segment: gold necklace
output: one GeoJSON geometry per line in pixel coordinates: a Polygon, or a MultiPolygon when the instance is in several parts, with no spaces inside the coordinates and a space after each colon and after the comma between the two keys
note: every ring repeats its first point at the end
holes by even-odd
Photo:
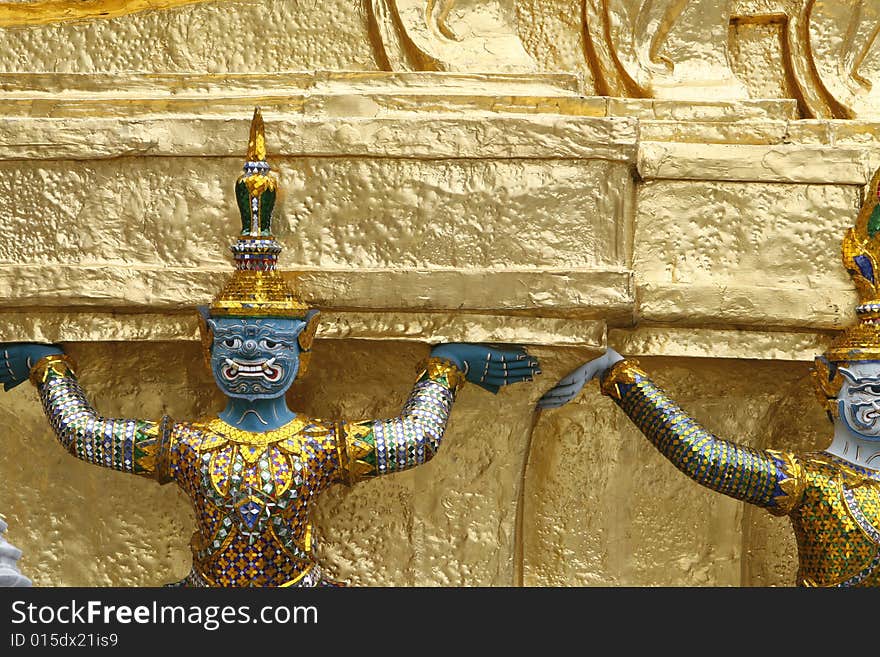
{"type": "Polygon", "coordinates": [[[248,445],[264,447],[269,445],[295,436],[301,433],[309,423],[298,416],[281,427],[263,432],[254,432],[243,430],[233,426],[219,418],[214,418],[204,423],[206,430],[216,436],[223,438],[227,441],[242,445],[248,445]]]}

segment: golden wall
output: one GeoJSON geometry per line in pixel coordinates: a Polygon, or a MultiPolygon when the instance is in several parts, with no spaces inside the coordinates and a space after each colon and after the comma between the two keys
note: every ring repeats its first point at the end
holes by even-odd
{"type": "MultiPolygon", "coordinates": [[[[193,306],[208,302],[231,267],[226,248],[238,220],[231,186],[241,166],[252,107],[263,107],[270,153],[284,189],[276,220],[286,274],[323,316],[310,372],[291,390],[291,407],[316,416],[360,419],[397,413],[429,344],[450,340],[524,344],[542,360],[542,376],[494,396],[472,386],[461,391],[440,455],[422,468],[326,493],[319,503],[320,557],[332,575],[359,585],[720,585],[793,585],[796,555],[788,522],[700,488],[665,461],[594,384],[565,408],[534,414],[534,402],[562,376],[609,345],[639,360],[679,403],[717,434],[757,447],[822,448],[831,432],[808,384],[809,363],[853,317],[854,292],[838,258],[841,234],[854,220],[870,175],[880,164],[880,9],[862,0],[323,0],[318,4],[293,0],[0,0],[0,340],[61,341],[80,364],[82,383],[103,415],[190,418],[216,412],[222,402],[202,361],[193,306]]],[[[187,573],[193,518],[178,490],[77,462],[54,441],[30,386],[0,395],[0,510],[9,521],[8,539],[24,551],[20,569],[38,585],[159,585],[187,573]]]]}

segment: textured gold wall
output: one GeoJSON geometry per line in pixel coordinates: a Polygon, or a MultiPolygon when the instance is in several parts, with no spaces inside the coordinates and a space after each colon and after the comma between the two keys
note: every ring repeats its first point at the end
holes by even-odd
{"type": "MultiPolygon", "coordinates": [[[[568,407],[534,416],[534,401],[569,370],[609,345],[637,357],[684,407],[718,434],[756,446],[795,449],[822,447],[831,436],[807,383],[808,363],[851,318],[855,296],[837,257],[842,230],[854,220],[869,175],[880,163],[880,16],[847,0],[668,0],[361,0],[357,2],[235,1],[6,0],[0,11],[0,66],[0,340],[62,341],[80,362],[85,388],[102,414],[188,419],[217,411],[221,401],[201,361],[193,306],[210,300],[230,267],[226,249],[237,221],[232,194],[254,104],[264,107],[270,160],[278,169],[283,191],[277,214],[283,267],[305,298],[324,311],[311,372],[290,394],[294,409],[319,416],[358,419],[396,413],[410,388],[415,364],[432,343],[447,340],[521,342],[542,359],[543,376],[495,396],[469,387],[459,396],[441,454],[423,468],[325,494],[316,512],[321,558],[333,575],[360,585],[792,585],[795,545],[786,522],[699,488],[662,459],[617,409],[592,386],[568,407]]],[[[179,491],[76,462],[54,442],[31,387],[1,395],[0,511],[10,520],[9,539],[24,551],[21,569],[39,585],[152,585],[186,573],[192,514],[179,491]]]]}

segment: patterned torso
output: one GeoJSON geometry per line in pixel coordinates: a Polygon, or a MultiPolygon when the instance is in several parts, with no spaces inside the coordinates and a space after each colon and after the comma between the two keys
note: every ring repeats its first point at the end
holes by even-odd
{"type": "Polygon", "coordinates": [[[258,434],[238,430],[218,419],[203,423],[175,424],[171,432],[170,475],[189,496],[195,508],[198,528],[192,540],[193,562],[196,577],[200,577],[211,586],[279,586],[320,581],[312,555],[312,540],[309,510],[312,499],[331,484],[339,480],[340,462],[334,426],[316,421],[297,418],[280,429],[258,434]]]}
{"type": "Polygon", "coordinates": [[[826,453],[795,454],[773,450],[757,450],[718,438],[690,417],[653,383],[635,361],[625,360],[619,362],[601,377],[602,391],[613,398],[658,450],[684,473],[703,486],[766,509],[774,515],[788,515],[795,532],[799,554],[798,584],[805,586],[880,586],[880,473],[859,467],[826,453]]]}
{"type": "Polygon", "coordinates": [[[829,454],[804,454],[797,460],[802,467],[798,479],[798,487],[803,489],[799,502],[789,515],[796,535],[799,554],[798,584],[809,586],[880,586],[880,473],[855,467],[829,454]]]}

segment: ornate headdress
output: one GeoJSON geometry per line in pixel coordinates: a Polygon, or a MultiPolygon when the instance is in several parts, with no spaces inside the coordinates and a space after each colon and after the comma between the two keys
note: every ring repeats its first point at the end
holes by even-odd
{"type": "Polygon", "coordinates": [[[833,412],[834,401],[842,384],[842,377],[834,365],[847,362],[880,360],[880,265],[880,188],[880,169],[870,183],[868,197],[862,206],[854,226],[848,229],[844,237],[842,247],[842,260],[855,285],[860,300],[856,308],[857,324],[845,330],[832,344],[823,357],[816,358],[813,374],[819,396],[826,403],[826,407],[833,412]]]}
{"type": "MultiPolygon", "coordinates": [[[[230,247],[235,261],[235,270],[223,288],[210,305],[209,314],[214,317],[259,318],[282,318],[308,320],[308,325],[299,336],[300,346],[304,352],[309,351],[316,331],[318,314],[301,301],[276,269],[277,260],[282,248],[272,235],[272,214],[276,199],[277,181],[267,160],[263,118],[260,109],[256,107],[251,124],[247,155],[243,173],[236,181],[235,192],[241,218],[241,231],[237,241],[230,247]]],[[[203,345],[209,350],[212,338],[204,320],[202,326],[203,345]]],[[[308,360],[308,354],[302,354],[300,371],[304,373],[308,360]]]]}

